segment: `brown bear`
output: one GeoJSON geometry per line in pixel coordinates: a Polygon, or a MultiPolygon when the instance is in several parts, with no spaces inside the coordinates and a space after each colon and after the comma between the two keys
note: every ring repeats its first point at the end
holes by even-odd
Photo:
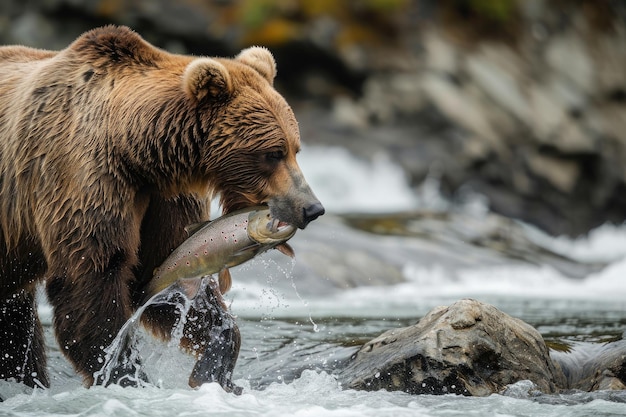
{"type": "MultiPolygon", "coordinates": [[[[285,100],[273,87],[277,64],[268,50],[256,46],[246,49],[233,59],[175,55],[152,46],[127,27],[108,26],[86,32],[63,51],[48,51],[19,46],[0,47],[0,379],[13,379],[31,386],[48,384],[43,338],[35,303],[35,285],[43,279],[53,311],[54,330],[61,349],[88,384],[98,383],[93,374],[101,369],[105,350],[143,297],[142,289],[152,277],[152,271],[187,237],[183,227],[207,219],[210,199],[218,195],[224,212],[266,203],[274,217],[302,228],[325,211],[305,181],[295,159],[301,145],[296,118],[285,100]]],[[[196,334],[186,334],[181,343],[198,355],[207,354],[196,347],[209,345],[211,320],[218,320],[209,308],[199,313],[206,321],[196,334]]],[[[168,337],[176,312],[165,307],[148,311],[144,323],[161,336],[168,337]]],[[[234,340],[238,351],[238,329],[231,328],[226,337],[234,340]]],[[[208,303],[217,303],[209,294],[208,303]]]]}

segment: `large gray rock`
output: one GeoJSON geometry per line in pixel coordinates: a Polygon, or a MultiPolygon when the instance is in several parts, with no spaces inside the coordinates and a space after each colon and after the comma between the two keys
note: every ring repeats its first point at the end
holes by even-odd
{"type": "Polygon", "coordinates": [[[502,391],[507,385],[523,380],[531,380],[543,393],[553,393],[565,385],[565,377],[560,369],[550,359],[548,349],[539,333],[531,326],[498,310],[493,306],[470,299],[463,299],[449,306],[434,309],[415,325],[401,329],[388,331],[366,344],[355,354],[339,376],[340,381],[348,388],[371,390],[400,390],[414,394],[441,394],[452,393],[476,396],[483,396],[502,391]]]}

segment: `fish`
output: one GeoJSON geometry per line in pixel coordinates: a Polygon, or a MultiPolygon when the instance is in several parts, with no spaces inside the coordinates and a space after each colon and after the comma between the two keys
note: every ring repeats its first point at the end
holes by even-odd
{"type": "Polygon", "coordinates": [[[297,232],[297,227],[272,217],[267,206],[258,206],[235,211],[222,216],[212,221],[208,221],[188,226],[184,229],[191,235],[168,256],[162,264],[154,270],[153,276],[145,291],[145,301],[149,299],[178,281],[189,298],[195,298],[201,277],[218,273],[219,286],[222,294],[226,293],[231,287],[232,281],[229,268],[239,265],[274,247],[291,258],[295,256],[292,248],[286,242],[297,232]]]}

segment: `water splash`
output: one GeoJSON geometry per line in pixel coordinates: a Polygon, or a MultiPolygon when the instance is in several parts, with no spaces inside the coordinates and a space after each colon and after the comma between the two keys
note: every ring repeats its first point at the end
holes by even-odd
{"type": "MultiPolygon", "coordinates": [[[[318,326],[315,322],[312,317],[311,309],[309,307],[309,302],[302,297],[298,291],[293,274],[289,272],[289,278],[291,282],[292,287],[296,296],[300,300],[304,307],[306,307],[308,311],[308,321],[312,324],[313,328],[313,332],[317,333],[320,331],[318,326]]],[[[293,261],[292,265],[295,265],[295,261],[293,261]]]]}
{"type": "MultiPolygon", "coordinates": [[[[308,321],[312,324],[313,332],[318,333],[319,329],[317,323],[313,320],[311,311],[308,300],[304,299],[299,292],[295,281],[293,272],[296,264],[296,259],[291,259],[287,267],[283,267],[280,263],[273,259],[268,259],[263,261],[263,262],[267,270],[271,266],[277,269],[281,275],[289,280],[294,293],[301,304],[305,307],[308,312],[308,321]]],[[[274,279],[273,274],[268,274],[268,285],[272,283],[274,279]]]]}
{"type": "MultiPolygon", "coordinates": [[[[241,389],[232,383],[232,373],[238,356],[239,342],[239,333],[233,316],[229,313],[219,290],[219,283],[210,275],[199,280],[199,289],[193,298],[189,298],[187,289],[179,282],[152,297],[136,311],[120,330],[111,344],[105,350],[105,356],[102,369],[94,374],[95,382],[100,385],[118,384],[124,386],[151,386],[150,380],[142,368],[140,326],[141,316],[149,306],[156,305],[160,307],[174,306],[172,313],[176,318],[168,338],[168,348],[182,346],[184,350],[193,352],[197,359],[186,383],[192,387],[197,387],[207,382],[217,382],[227,391],[241,394],[241,389]]],[[[153,344],[154,338],[146,344],[153,344]]]]}
{"type": "Polygon", "coordinates": [[[188,299],[183,289],[177,285],[173,285],[167,289],[156,294],[136,310],[134,314],[127,320],[109,346],[104,350],[103,367],[93,375],[97,384],[106,386],[112,383],[123,385],[129,385],[142,386],[151,385],[141,370],[141,365],[140,351],[138,347],[138,332],[141,326],[140,319],[145,310],[152,305],[173,305],[179,312],[178,318],[173,328],[169,345],[178,345],[182,337],[187,314],[192,304],[192,300],[188,299]]]}

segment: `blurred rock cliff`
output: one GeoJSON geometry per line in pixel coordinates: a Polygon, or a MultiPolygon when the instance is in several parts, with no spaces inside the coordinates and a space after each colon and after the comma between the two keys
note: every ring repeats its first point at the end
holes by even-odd
{"type": "Polygon", "coordinates": [[[259,44],[269,47],[277,57],[279,68],[278,88],[293,102],[307,143],[343,145],[364,158],[384,150],[403,166],[416,186],[428,176],[437,176],[443,191],[454,200],[476,193],[486,196],[492,210],[536,224],[551,233],[579,234],[607,221],[622,223],[626,218],[626,3],[618,0],[525,0],[204,0],[169,1],[165,0],[4,0],[0,6],[0,41],[46,48],[62,49],[83,31],[106,23],[127,24],[149,41],[170,51],[206,55],[233,55],[246,45],[259,44]]]}

